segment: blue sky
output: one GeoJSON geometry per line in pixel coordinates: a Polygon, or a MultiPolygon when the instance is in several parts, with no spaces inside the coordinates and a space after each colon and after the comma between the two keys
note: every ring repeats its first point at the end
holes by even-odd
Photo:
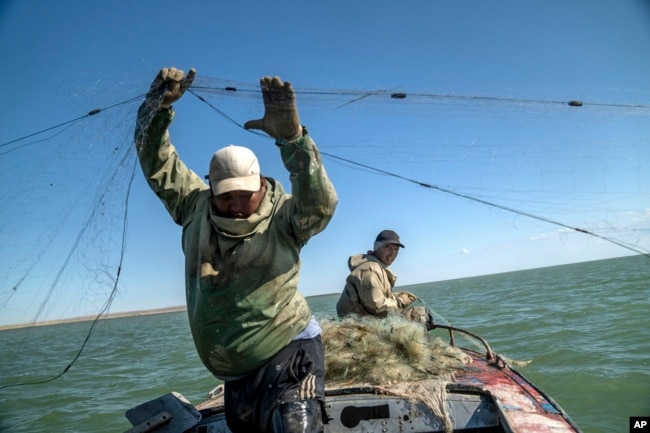
{"type": "MultiPolygon", "coordinates": [[[[644,1],[474,1],[184,2],[9,1],[0,2],[0,50],[3,60],[0,145],[144,94],[159,68],[167,66],[198,70],[197,84],[218,85],[231,80],[240,89],[255,89],[261,75],[278,75],[296,87],[301,118],[324,153],[353,161],[349,163],[326,157],[324,162],[341,199],[333,221],[304,248],[300,290],[307,296],[341,291],[347,272],[347,256],[370,249],[377,232],[388,227],[398,232],[406,246],[392,267],[404,285],[628,255],[630,251],[597,238],[362,168],[359,164],[620,240],[646,252],[650,249],[650,156],[648,110],[650,103],[650,6],[644,1]],[[565,101],[584,100],[584,107],[530,101],[565,101]],[[387,90],[408,93],[405,100],[390,100],[387,90]],[[314,88],[328,95],[313,95],[314,88]]],[[[34,139],[0,147],[4,210],[0,210],[0,325],[98,313],[117,268],[115,249],[121,233],[120,219],[129,178],[128,170],[102,173],[130,146],[136,100],[58,130],[40,143],[34,139]],[[102,209],[94,215],[88,205],[100,202],[102,209]]],[[[127,238],[114,312],[184,304],[184,281],[180,234],[137,170],[129,198],[127,238]]],[[[249,146],[258,154],[263,172],[290,186],[273,141],[240,130],[191,94],[178,101],[171,136],[186,164],[204,175],[212,152],[229,143],[249,146]]],[[[197,92],[240,123],[262,116],[260,97],[218,96],[197,92]]]]}

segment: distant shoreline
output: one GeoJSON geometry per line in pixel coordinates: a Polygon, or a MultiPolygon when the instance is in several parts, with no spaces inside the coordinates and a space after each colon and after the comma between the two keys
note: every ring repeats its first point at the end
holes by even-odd
{"type": "MultiPolygon", "coordinates": [[[[177,306],[154,309],[143,310],[124,312],[110,313],[102,316],[100,320],[120,318],[137,316],[141,316],[179,312],[186,311],[186,305],[177,306]]],[[[8,325],[0,326],[0,331],[6,330],[54,325],[60,324],[80,322],[91,321],[95,320],[96,315],[56,320],[32,323],[8,325]]]]}

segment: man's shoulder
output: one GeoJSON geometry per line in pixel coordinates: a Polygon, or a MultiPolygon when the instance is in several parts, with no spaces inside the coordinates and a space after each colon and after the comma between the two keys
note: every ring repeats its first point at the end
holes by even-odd
{"type": "Polygon", "coordinates": [[[367,254],[357,254],[349,257],[348,262],[350,267],[366,269],[370,268],[374,268],[378,266],[380,267],[380,263],[371,255],[367,254]]]}

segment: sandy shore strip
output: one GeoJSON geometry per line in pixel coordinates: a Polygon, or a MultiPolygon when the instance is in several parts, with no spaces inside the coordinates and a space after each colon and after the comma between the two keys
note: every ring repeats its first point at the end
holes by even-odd
{"type": "MultiPolygon", "coordinates": [[[[161,314],[186,311],[186,305],[181,306],[177,306],[154,309],[144,310],[125,312],[109,313],[101,317],[100,320],[138,316],[161,314]]],[[[8,325],[0,326],[0,331],[14,329],[61,324],[67,323],[82,322],[95,320],[96,315],[80,317],[31,323],[8,325]]]]}

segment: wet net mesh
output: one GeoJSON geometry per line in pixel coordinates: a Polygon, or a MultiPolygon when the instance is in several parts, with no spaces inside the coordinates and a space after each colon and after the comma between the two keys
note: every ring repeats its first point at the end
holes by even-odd
{"type": "Polygon", "coordinates": [[[372,386],[378,393],[392,395],[425,404],[441,419],[447,432],[452,430],[452,424],[446,409],[446,386],[455,370],[465,367],[471,362],[471,358],[459,349],[451,346],[439,338],[430,336],[422,324],[410,321],[399,315],[393,315],[382,319],[373,317],[363,318],[348,318],[340,320],[320,319],[325,353],[326,383],[328,387],[338,387],[366,385],[372,386]]]}
{"type": "Polygon", "coordinates": [[[471,360],[468,355],[438,338],[431,338],[423,325],[410,321],[397,314],[383,319],[371,318],[349,318],[338,321],[334,320],[321,320],[326,358],[326,375],[328,383],[345,384],[360,383],[375,385],[438,378],[442,378],[454,371],[467,365],[471,360]]]}

